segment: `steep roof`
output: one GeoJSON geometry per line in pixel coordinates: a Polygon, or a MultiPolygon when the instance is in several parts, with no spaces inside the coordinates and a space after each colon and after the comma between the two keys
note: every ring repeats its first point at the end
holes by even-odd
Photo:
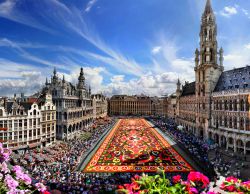
{"type": "Polygon", "coordinates": [[[250,89],[250,66],[245,66],[247,67],[237,68],[228,71],[224,71],[221,75],[217,84],[215,88],[214,92],[237,89],[246,89],[244,88],[250,89]]]}
{"type": "Polygon", "coordinates": [[[181,97],[182,96],[194,95],[195,93],[195,82],[190,82],[192,83],[187,83],[183,86],[182,91],[181,97]]]}

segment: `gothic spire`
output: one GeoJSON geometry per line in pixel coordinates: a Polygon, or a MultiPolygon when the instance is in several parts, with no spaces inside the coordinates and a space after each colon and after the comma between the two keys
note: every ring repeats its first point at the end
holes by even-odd
{"type": "Polygon", "coordinates": [[[54,67],[54,70],[53,73],[55,77],[57,72],[56,71],[56,67],[54,67]]]}
{"type": "Polygon", "coordinates": [[[83,71],[83,68],[81,68],[79,77],[78,78],[78,89],[84,89],[85,85],[84,87],[85,83],[85,79],[83,71]]]}
{"type": "Polygon", "coordinates": [[[177,84],[177,85],[181,85],[179,78],[178,77],[177,84]]]}
{"type": "Polygon", "coordinates": [[[211,1],[209,0],[207,0],[205,8],[204,14],[213,13],[213,10],[211,5],[211,1]]]}

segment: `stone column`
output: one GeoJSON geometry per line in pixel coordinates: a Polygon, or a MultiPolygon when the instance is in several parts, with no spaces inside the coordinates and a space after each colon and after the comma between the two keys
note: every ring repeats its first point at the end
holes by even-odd
{"type": "Polygon", "coordinates": [[[226,150],[228,150],[228,148],[229,142],[228,144],[229,139],[230,138],[226,137],[226,150]]]}
{"type": "Polygon", "coordinates": [[[233,146],[234,152],[237,152],[237,148],[236,139],[234,137],[233,141],[234,139],[233,143],[234,145],[233,146]]]}
{"type": "Polygon", "coordinates": [[[246,142],[243,142],[244,148],[244,155],[246,155],[246,142]]]}
{"type": "Polygon", "coordinates": [[[240,117],[237,117],[237,128],[239,131],[240,127],[240,117]]]}
{"type": "Polygon", "coordinates": [[[244,131],[246,131],[246,118],[244,116],[244,131]]]}

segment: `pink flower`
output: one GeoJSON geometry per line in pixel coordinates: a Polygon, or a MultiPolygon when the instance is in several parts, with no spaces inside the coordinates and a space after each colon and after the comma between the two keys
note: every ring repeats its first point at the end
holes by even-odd
{"type": "Polygon", "coordinates": [[[192,187],[188,189],[188,193],[191,194],[198,194],[198,190],[196,188],[192,187]]]}
{"type": "Polygon", "coordinates": [[[1,165],[0,163],[1,168],[1,172],[3,172],[5,174],[9,173],[10,171],[6,163],[4,161],[1,165]]]}
{"type": "Polygon", "coordinates": [[[250,181],[245,181],[247,182],[242,182],[241,185],[243,188],[250,190],[250,181]]]}
{"type": "Polygon", "coordinates": [[[20,179],[23,180],[26,185],[30,185],[32,181],[31,179],[27,174],[23,174],[22,178],[20,179]]]}
{"type": "Polygon", "coordinates": [[[16,187],[20,184],[9,175],[6,175],[5,180],[4,181],[7,186],[10,190],[12,190],[16,189],[16,187]]]}
{"type": "Polygon", "coordinates": [[[43,192],[45,192],[47,190],[46,186],[45,186],[41,183],[36,183],[35,185],[38,191],[43,192]]]}
{"type": "Polygon", "coordinates": [[[4,148],[3,149],[1,142],[0,145],[0,163],[7,161],[8,161],[10,157],[9,157],[11,153],[11,150],[4,148]]]}
{"type": "Polygon", "coordinates": [[[175,184],[180,182],[181,180],[181,176],[179,175],[177,175],[173,177],[173,183],[175,184]]]}
{"type": "Polygon", "coordinates": [[[12,167],[12,169],[14,172],[21,171],[22,171],[22,168],[20,166],[16,165],[12,167]]]}

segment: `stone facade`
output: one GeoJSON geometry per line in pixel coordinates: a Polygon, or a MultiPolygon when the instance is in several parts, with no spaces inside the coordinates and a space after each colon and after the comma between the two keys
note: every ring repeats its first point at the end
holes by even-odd
{"type": "Polygon", "coordinates": [[[106,97],[102,94],[95,94],[91,96],[93,101],[93,117],[94,119],[99,118],[103,118],[107,116],[108,107],[108,103],[106,97]]]}
{"type": "Polygon", "coordinates": [[[194,70],[195,74],[195,82],[189,83],[186,82],[182,87],[178,79],[176,92],[177,100],[177,122],[193,133],[205,139],[212,139],[221,146],[224,146],[228,149],[232,148],[235,152],[240,150],[245,153],[250,152],[250,140],[249,117],[250,70],[249,66],[228,71],[224,71],[223,62],[223,50],[221,47],[218,51],[217,40],[217,27],[214,13],[213,12],[210,0],[207,0],[206,7],[201,19],[200,38],[200,49],[196,49],[195,54],[195,66],[194,70]]]}
{"type": "Polygon", "coordinates": [[[64,77],[61,80],[58,76],[55,69],[50,83],[46,79],[45,87],[42,92],[48,91],[52,94],[52,98],[53,102],[56,106],[56,122],[57,120],[56,129],[56,135],[58,139],[66,139],[73,138],[75,133],[79,132],[78,131],[88,127],[93,121],[93,109],[91,95],[91,89],[86,87],[84,74],[82,67],[79,76],[77,86],[71,83],[66,81],[64,77]]]}
{"type": "Polygon", "coordinates": [[[152,101],[150,97],[142,95],[140,96],[135,96],[119,95],[115,95],[111,97],[109,101],[109,114],[112,115],[151,115],[152,113],[152,101]]]}
{"type": "Polygon", "coordinates": [[[167,117],[168,117],[175,120],[176,119],[177,111],[178,110],[177,107],[176,94],[174,94],[170,95],[167,99],[167,117]]]}
{"type": "Polygon", "coordinates": [[[27,99],[24,101],[17,101],[16,99],[8,100],[7,98],[1,99],[0,108],[0,141],[3,143],[4,147],[7,147],[13,150],[24,150],[30,148],[45,146],[49,145],[55,141],[56,131],[56,122],[55,118],[56,114],[56,109],[53,103],[50,95],[46,95],[43,100],[41,99],[36,99],[35,101],[27,99]]]}

